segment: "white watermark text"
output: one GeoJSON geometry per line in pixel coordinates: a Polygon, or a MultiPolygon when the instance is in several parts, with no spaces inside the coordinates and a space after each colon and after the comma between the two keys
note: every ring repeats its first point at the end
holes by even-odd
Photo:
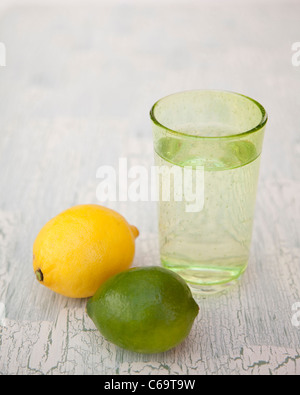
{"type": "Polygon", "coordinates": [[[97,169],[96,178],[101,180],[97,187],[96,194],[98,201],[103,202],[109,201],[113,202],[118,201],[130,201],[135,202],[139,201],[184,202],[186,212],[198,212],[202,211],[204,204],[204,166],[191,167],[191,166],[182,167],[174,165],[156,166],[151,166],[150,169],[141,165],[128,167],[127,158],[120,158],[117,171],[114,166],[102,166],[97,169]]]}

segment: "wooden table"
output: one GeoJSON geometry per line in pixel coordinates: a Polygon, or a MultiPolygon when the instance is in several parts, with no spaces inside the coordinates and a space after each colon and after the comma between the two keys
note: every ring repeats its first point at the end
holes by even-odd
{"type": "MultiPolygon", "coordinates": [[[[17,3],[2,8],[0,16],[0,40],[6,47],[6,66],[0,68],[0,374],[127,374],[300,374],[300,116],[300,67],[292,63],[292,44],[300,41],[300,3],[287,1],[222,2],[212,1],[112,1],[88,5],[75,5],[23,6],[17,3]],[[128,166],[137,164],[150,167],[153,158],[151,127],[148,115],[151,105],[159,98],[170,93],[196,88],[226,89],[244,93],[262,102],[270,114],[262,158],[250,265],[239,284],[223,294],[198,298],[200,313],[189,337],[178,347],[168,352],[154,355],[141,355],[122,350],[104,340],[85,313],[86,300],[72,300],[54,293],[38,284],[32,270],[32,244],[40,228],[51,218],[63,210],[78,203],[97,203],[96,191],[100,181],[96,176],[98,168],[103,165],[117,166],[120,158],[128,158],[128,166]]],[[[159,265],[156,206],[154,202],[107,202],[106,205],[117,210],[140,229],[134,266],[159,265]]]]}

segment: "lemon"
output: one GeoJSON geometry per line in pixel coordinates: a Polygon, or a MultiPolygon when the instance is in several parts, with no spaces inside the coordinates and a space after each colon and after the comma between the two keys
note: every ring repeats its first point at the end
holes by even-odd
{"type": "Polygon", "coordinates": [[[112,277],[102,284],[94,296],[87,301],[87,312],[99,330],[106,339],[122,348],[141,353],[156,353],[168,350],[178,345],[188,336],[199,310],[198,306],[193,297],[189,288],[183,279],[177,274],[167,269],[155,266],[134,268],[127,270],[112,277]]]}
{"type": "Polygon", "coordinates": [[[131,266],[135,252],[135,239],[139,233],[136,227],[129,225],[123,216],[113,210],[97,205],[78,205],[63,212],[48,222],[42,229],[35,240],[33,248],[33,267],[38,281],[54,291],[68,297],[77,298],[83,298],[92,296],[103,282],[115,274],[127,269],[131,266]]]}

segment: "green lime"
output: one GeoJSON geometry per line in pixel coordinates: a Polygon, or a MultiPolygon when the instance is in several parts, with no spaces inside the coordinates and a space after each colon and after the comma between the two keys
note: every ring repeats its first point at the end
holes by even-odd
{"type": "Polygon", "coordinates": [[[112,277],[102,284],[94,296],[87,301],[87,312],[99,330],[106,339],[122,348],[141,353],[156,353],[168,350],[176,346],[184,340],[188,335],[199,310],[190,290],[184,280],[177,274],[169,270],[157,266],[151,267],[135,268],[122,272],[112,277]]]}

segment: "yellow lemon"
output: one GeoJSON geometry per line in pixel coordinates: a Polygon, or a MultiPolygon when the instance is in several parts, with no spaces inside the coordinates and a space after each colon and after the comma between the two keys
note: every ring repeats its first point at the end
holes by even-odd
{"type": "Polygon", "coordinates": [[[135,239],[139,233],[137,228],[128,224],[124,217],[112,210],[98,205],[79,205],[66,210],[48,222],[42,229],[35,240],[33,248],[33,268],[39,282],[56,292],[68,297],[81,298],[93,296],[101,284],[112,276],[131,267],[135,252],[135,239]]]}

